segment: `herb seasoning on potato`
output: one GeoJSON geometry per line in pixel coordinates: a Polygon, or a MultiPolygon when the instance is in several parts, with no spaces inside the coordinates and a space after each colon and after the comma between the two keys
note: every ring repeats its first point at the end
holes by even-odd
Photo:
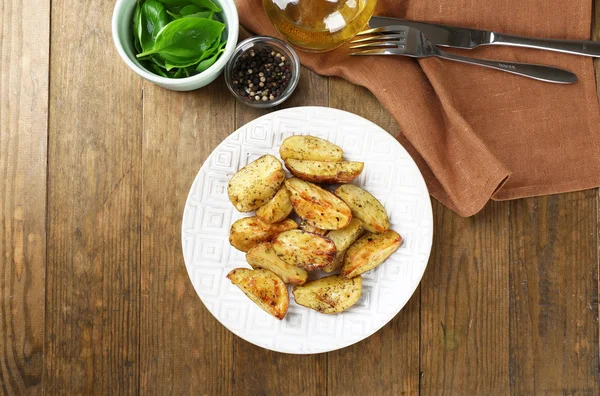
{"type": "Polygon", "coordinates": [[[291,194],[291,201],[295,212],[309,224],[320,229],[329,230],[339,229],[348,225],[352,218],[352,212],[345,202],[330,192],[312,183],[301,180],[298,178],[292,178],[285,181],[285,185],[291,194]]]}
{"type": "Polygon", "coordinates": [[[239,212],[249,212],[259,208],[275,196],[285,179],[285,172],[282,167],[281,162],[275,157],[271,155],[264,155],[249,164],[234,174],[228,184],[228,195],[230,200],[239,212]]]}
{"type": "Polygon", "coordinates": [[[289,297],[286,285],[279,277],[269,270],[263,269],[258,269],[254,270],[243,268],[238,268],[231,271],[227,276],[233,284],[237,286],[255,303],[266,312],[280,320],[284,318],[287,312],[289,304],[289,297]]]}
{"type": "Polygon", "coordinates": [[[353,244],[348,249],[344,258],[341,274],[348,278],[352,278],[375,268],[381,264],[394,252],[399,248],[402,242],[402,237],[393,230],[380,234],[368,233],[353,244]]]}
{"type": "Polygon", "coordinates": [[[240,219],[233,223],[231,227],[229,240],[231,245],[237,249],[246,252],[255,246],[261,243],[273,240],[282,232],[298,228],[295,220],[289,219],[273,224],[265,223],[255,216],[240,219]]]}
{"type": "Polygon", "coordinates": [[[356,218],[353,218],[349,225],[339,230],[335,230],[329,231],[326,235],[329,239],[333,241],[336,247],[336,257],[332,263],[322,268],[323,271],[330,273],[341,267],[343,258],[346,251],[362,234],[364,230],[362,221],[356,218]]]}
{"type": "Polygon", "coordinates": [[[329,232],[326,230],[315,227],[307,222],[306,219],[301,219],[299,226],[300,229],[304,231],[320,235],[325,235],[329,232]]]}
{"type": "Polygon", "coordinates": [[[329,239],[319,235],[299,230],[290,230],[279,234],[272,245],[274,250],[279,257],[287,263],[304,269],[310,271],[321,268],[329,264],[334,260],[336,251],[335,244],[329,239]]]}
{"type": "Polygon", "coordinates": [[[290,136],[283,141],[280,150],[280,157],[285,161],[290,158],[302,160],[335,161],[342,161],[343,153],[342,149],[338,146],[331,143],[323,139],[312,136],[300,135],[296,136],[290,136]]]}
{"type": "Polygon", "coordinates": [[[355,162],[345,161],[335,162],[307,160],[301,160],[290,158],[285,161],[286,168],[295,176],[299,178],[310,182],[335,184],[342,183],[348,183],[352,181],[361,174],[364,167],[364,162],[355,162]]]}
{"type": "Polygon", "coordinates": [[[299,267],[288,264],[280,258],[278,256],[273,249],[271,243],[262,243],[250,249],[246,255],[246,260],[254,269],[261,268],[268,269],[277,275],[286,283],[298,285],[304,284],[306,282],[308,275],[307,271],[299,267]]]}
{"type": "Polygon", "coordinates": [[[334,191],[335,195],[340,198],[350,207],[353,216],[363,221],[365,230],[379,234],[385,232],[389,229],[390,225],[389,219],[384,207],[374,196],[365,190],[357,186],[349,184],[346,184],[341,186],[334,191]]]}
{"type": "Polygon", "coordinates": [[[290,194],[286,187],[282,187],[271,200],[262,206],[256,211],[256,215],[263,221],[269,223],[275,223],[283,220],[289,216],[293,209],[290,199],[290,194]]]}
{"type": "Polygon", "coordinates": [[[239,219],[232,224],[229,239],[232,246],[247,253],[246,260],[254,270],[239,268],[227,275],[249,298],[275,317],[282,319],[287,311],[287,294],[286,283],[295,285],[293,292],[296,303],[326,314],[333,314],[345,311],[357,302],[362,292],[362,274],[379,266],[402,245],[402,237],[390,228],[390,222],[384,207],[373,195],[356,185],[344,184],[355,180],[364,170],[364,162],[344,161],[342,148],[325,140],[311,136],[291,136],[284,140],[280,148],[280,155],[289,171],[295,176],[286,180],[282,164],[276,157],[267,154],[252,162],[234,174],[228,184],[228,197],[239,212],[257,211],[255,216],[239,219]],[[340,273],[308,282],[309,271],[321,270],[330,273],[339,269],[340,273]],[[333,193],[314,183],[342,184],[333,193]],[[293,210],[301,220],[299,225],[289,217],[293,210]]]}
{"type": "Polygon", "coordinates": [[[360,297],[362,292],[362,278],[359,276],[349,279],[343,277],[339,275],[332,275],[309,282],[301,286],[296,286],[293,290],[294,299],[297,304],[313,309],[321,313],[328,314],[333,314],[342,312],[346,310],[356,303],[360,297]]]}

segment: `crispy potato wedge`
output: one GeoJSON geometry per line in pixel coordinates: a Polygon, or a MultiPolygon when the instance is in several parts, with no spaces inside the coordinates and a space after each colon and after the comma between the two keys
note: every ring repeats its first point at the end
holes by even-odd
{"type": "Polygon", "coordinates": [[[315,270],[323,267],[331,263],[335,257],[336,251],[335,244],[327,238],[319,235],[299,230],[291,230],[280,233],[272,244],[272,246],[277,256],[290,265],[296,266],[307,271],[315,270]]]}
{"type": "Polygon", "coordinates": [[[286,187],[281,187],[272,199],[262,206],[256,211],[256,216],[266,223],[273,223],[281,221],[288,217],[293,209],[290,198],[290,194],[286,187]]]}
{"type": "Polygon", "coordinates": [[[365,230],[376,233],[384,233],[389,229],[390,225],[389,219],[384,207],[375,197],[365,190],[355,185],[347,184],[339,187],[334,191],[335,195],[343,200],[351,209],[353,216],[363,221],[365,230]]]}
{"type": "Polygon", "coordinates": [[[264,242],[270,241],[276,238],[278,234],[285,231],[295,229],[298,227],[296,222],[291,219],[287,219],[281,222],[271,224],[261,221],[256,216],[242,218],[236,221],[231,225],[229,240],[230,244],[237,249],[245,252],[249,251],[252,247],[264,242]]]}
{"type": "Polygon", "coordinates": [[[280,147],[280,156],[284,161],[290,158],[305,160],[336,161],[342,161],[343,152],[340,147],[323,139],[312,136],[290,136],[283,141],[280,147]]]}
{"type": "Polygon", "coordinates": [[[281,162],[275,157],[271,155],[264,155],[244,167],[234,174],[229,181],[228,186],[228,197],[237,210],[241,212],[249,212],[257,209],[270,200],[277,192],[285,179],[285,172],[282,167],[281,162]]]}
{"type": "Polygon", "coordinates": [[[346,251],[362,234],[364,230],[362,221],[354,217],[348,225],[342,229],[329,231],[326,235],[329,239],[333,241],[336,247],[336,257],[332,263],[322,268],[322,270],[329,273],[334,271],[342,266],[344,256],[346,251]]]}
{"type": "Polygon", "coordinates": [[[399,248],[402,242],[402,237],[396,232],[391,229],[386,232],[381,234],[368,233],[350,246],[346,252],[343,263],[341,274],[348,278],[352,278],[375,268],[385,261],[387,258],[399,248]]]}
{"type": "Polygon", "coordinates": [[[280,320],[283,319],[287,312],[289,304],[289,297],[286,285],[279,277],[269,270],[263,269],[257,269],[253,270],[245,268],[237,268],[228,273],[227,277],[233,284],[237,286],[255,303],[266,312],[280,320]]]}
{"type": "Polygon", "coordinates": [[[325,230],[315,227],[308,223],[305,219],[301,219],[300,223],[299,228],[304,231],[314,233],[319,235],[323,235],[327,234],[328,230],[325,230]]]}
{"type": "Polygon", "coordinates": [[[254,269],[263,268],[271,271],[281,278],[285,283],[289,283],[297,285],[302,285],[307,281],[308,274],[305,270],[287,263],[278,257],[272,247],[271,243],[262,243],[250,249],[246,255],[246,260],[254,269]]]}
{"type": "Polygon", "coordinates": [[[309,282],[304,285],[294,287],[293,292],[295,302],[300,305],[313,309],[321,313],[328,314],[333,314],[342,312],[346,310],[356,303],[360,297],[362,292],[362,278],[358,276],[351,279],[345,278],[339,275],[331,275],[320,279],[309,282]]]}
{"type": "Polygon", "coordinates": [[[319,183],[328,183],[332,184],[339,183],[349,183],[362,173],[364,166],[364,162],[352,162],[348,161],[334,162],[307,160],[301,160],[290,158],[285,161],[285,165],[290,172],[295,176],[303,180],[319,183]]]}
{"type": "Polygon", "coordinates": [[[342,200],[331,193],[314,184],[295,178],[290,178],[285,181],[286,188],[290,191],[292,204],[295,212],[309,224],[315,227],[326,230],[331,230],[340,229],[348,225],[352,217],[352,213],[349,207],[342,200]]]}

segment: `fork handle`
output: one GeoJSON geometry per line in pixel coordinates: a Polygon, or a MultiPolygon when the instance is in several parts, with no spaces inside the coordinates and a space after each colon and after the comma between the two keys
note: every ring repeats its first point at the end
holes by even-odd
{"type": "Polygon", "coordinates": [[[445,59],[451,60],[463,63],[478,65],[518,75],[523,76],[542,81],[563,84],[575,83],[578,77],[573,73],[563,69],[541,65],[506,62],[471,58],[444,52],[440,52],[439,57],[445,59]]]}

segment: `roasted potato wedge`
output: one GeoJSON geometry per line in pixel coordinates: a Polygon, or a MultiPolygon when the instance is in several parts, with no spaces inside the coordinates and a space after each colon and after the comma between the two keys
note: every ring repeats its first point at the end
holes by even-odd
{"type": "Polygon", "coordinates": [[[325,314],[333,314],[345,311],[357,302],[361,295],[362,291],[362,278],[358,276],[351,279],[345,278],[339,275],[331,275],[320,279],[309,282],[304,285],[294,287],[293,292],[295,302],[300,305],[310,308],[325,314]]]}
{"type": "Polygon", "coordinates": [[[364,166],[364,162],[352,162],[348,161],[334,162],[307,160],[301,160],[290,158],[285,161],[285,165],[290,172],[295,176],[303,180],[319,183],[328,183],[332,184],[339,183],[349,183],[362,173],[364,166]]]}
{"type": "Polygon", "coordinates": [[[319,235],[323,235],[327,234],[328,230],[324,230],[313,226],[306,221],[305,219],[301,219],[300,223],[299,228],[304,231],[314,233],[319,235]]]}
{"type": "Polygon", "coordinates": [[[290,191],[292,204],[295,212],[309,224],[315,227],[326,230],[331,230],[340,229],[348,225],[352,217],[352,213],[349,207],[342,200],[331,193],[314,184],[295,178],[290,178],[285,181],[286,188],[290,191]]]}
{"type": "Polygon", "coordinates": [[[281,278],[285,283],[289,283],[297,285],[302,285],[307,281],[308,274],[305,270],[287,263],[278,257],[272,247],[271,243],[262,243],[250,249],[246,255],[246,260],[254,269],[263,268],[271,271],[281,278]]]}
{"type": "Polygon", "coordinates": [[[239,250],[247,252],[253,247],[261,243],[273,240],[279,234],[285,231],[295,229],[298,227],[296,222],[292,219],[288,219],[281,222],[270,224],[262,221],[256,217],[253,216],[240,219],[234,222],[231,226],[229,240],[230,244],[239,250]]]}
{"type": "Polygon", "coordinates": [[[347,184],[339,187],[334,191],[335,195],[343,200],[351,209],[353,216],[363,221],[365,230],[376,233],[384,233],[389,229],[390,225],[389,219],[384,207],[375,197],[365,190],[355,185],[347,184]]]}
{"type": "Polygon", "coordinates": [[[288,217],[293,209],[290,198],[290,194],[286,187],[281,187],[274,197],[256,211],[256,216],[266,223],[273,223],[281,221],[288,217]]]}
{"type": "Polygon", "coordinates": [[[249,212],[258,209],[271,199],[277,192],[285,179],[285,172],[282,167],[281,162],[275,157],[271,155],[264,155],[249,164],[235,173],[229,181],[228,186],[228,197],[237,210],[241,212],[249,212]]]}
{"type": "Polygon", "coordinates": [[[227,276],[233,284],[237,286],[255,303],[266,312],[280,320],[283,319],[287,312],[289,304],[289,297],[286,285],[279,277],[272,272],[265,269],[257,269],[253,270],[245,268],[236,268],[230,272],[227,276]]]}
{"type": "Polygon", "coordinates": [[[280,147],[280,156],[284,161],[290,158],[305,160],[336,161],[342,161],[343,152],[340,147],[323,139],[312,136],[290,136],[283,141],[280,147]]]}
{"type": "Polygon", "coordinates": [[[343,262],[343,258],[346,250],[360,237],[364,230],[362,221],[354,217],[349,224],[342,229],[329,231],[326,235],[329,239],[333,241],[336,247],[336,257],[332,263],[322,268],[323,271],[330,273],[342,266],[343,262]]]}
{"type": "Polygon", "coordinates": [[[368,233],[350,246],[346,252],[343,263],[341,274],[348,278],[352,278],[375,268],[385,261],[389,256],[399,248],[402,242],[402,237],[396,232],[391,229],[386,232],[381,234],[368,233]]]}
{"type": "Polygon", "coordinates": [[[291,230],[280,233],[272,244],[272,246],[278,257],[289,264],[303,269],[307,271],[315,270],[323,267],[329,264],[334,260],[336,252],[335,244],[327,238],[319,235],[299,230],[291,230]]]}

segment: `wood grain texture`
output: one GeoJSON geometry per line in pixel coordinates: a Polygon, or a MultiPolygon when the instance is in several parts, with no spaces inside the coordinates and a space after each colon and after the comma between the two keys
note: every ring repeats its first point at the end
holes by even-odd
{"type": "Polygon", "coordinates": [[[48,102],[49,44],[49,21],[50,3],[45,0],[34,3],[18,0],[4,0],[0,5],[0,161],[0,394],[41,394],[43,389],[44,333],[44,294],[46,255],[46,166],[48,102]]]}
{"type": "Polygon", "coordinates": [[[510,364],[511,394],[576,394],[593,395],[600,394],[600,375],[598,333],[598,256],[597,189],[580,192],[544,197],[511,201],[510,286],[510,364]]]}
{"type": "Polygon", "coordinates": [[[111,39],[110,17],[114,3],[101,1],[74,2],[59,0],[52,3],[50,105],[48,169],[48,239],[45,390],[48,394],[137,394],[139,374],[139,342],[140,238],[141,132],[142,110],[140,81],[124,64],[117,54],[111,39]]]}
{"type": "MultiPolygon", "coordinates": [[[[592,21],[591,36],[592,40],[596,41],[600,41],[600,0],[593,0],[593,10],[592,21]]],[[[596,85],[598,97],[600,103],[600,58],[593,59],[594,64],[596,80],[596,85]]]]}
{"type": "MultiPolygon", "coordinates": [[[[317,396],[326,394],[327,354],[311,355],[294,355],[282,354],[268,351],[250,344],[238,337],[234,337],[234,342],[233,395],[296,395],[317,396]]],[[[309,105],[318,106],[327,106],[328,98],[328,81],[326,77],[321,77],[303,67],[301,73],[301,82],[291,98],[275,109],[309,105]]],[[[272,110],[257,110],[244,105],[238,102],[236,109],[236,129],[250,121],[272,110]]]]}
{"type": "MultiPolygon", "coordinates": [[[[413,395],[419,393],[419,330],[420,292],[418,288],[410,301],[394,319],[371,337],[345,349],[328,354],[328,393],[332,395],[413,395]]],[[[398,132],[398,125],[367,90],[337,78],[330,78],[330,106],[355,113],[372,121],[394,135],[398,132]]]]}
{"type": "Polygon", "coordinates": [[[181,219],[187,195],[195,176],[205,159],[220,142],[234,130],[234,101],[221,79],[209,86],[194,92],[172,92],[144,81],[144,104],[142,224],[142,251],[141,340],[141,372],[140,395],[231,395],[232,372],[233,335],[213,317],[200,301],[189,279],[183,259],[181,244],[181,219]]]}
{"type": "Polygon", "coordinates": [[[463,219],[434,200],[434,244],[429,265],[421,284],[421,386],[421,395],[467,394],[497,395],[509,393],[508,365],[508,336],[509,316],[508,271],[509,203],[490,202],[478,215],[463,219]]]}

